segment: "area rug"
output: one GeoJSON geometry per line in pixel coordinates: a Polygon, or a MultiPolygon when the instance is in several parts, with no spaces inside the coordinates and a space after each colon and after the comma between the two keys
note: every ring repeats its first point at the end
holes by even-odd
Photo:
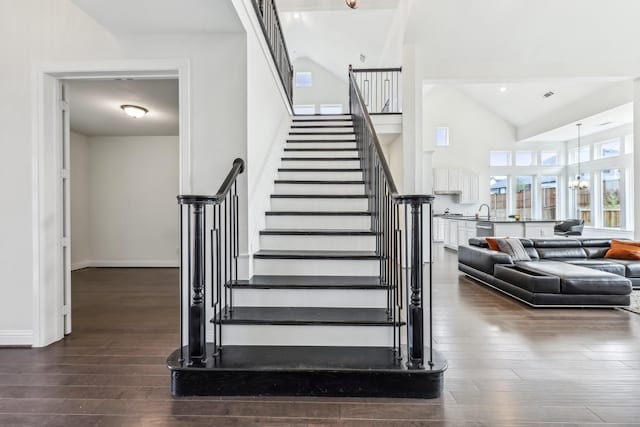
{"type": "Polygon", "coordinates": [[[632,292],[630,306],[628,307],[621,307],[621,309],[632,312],[638,314],[640,314],[640,290],[636,290],[632,292]]]}

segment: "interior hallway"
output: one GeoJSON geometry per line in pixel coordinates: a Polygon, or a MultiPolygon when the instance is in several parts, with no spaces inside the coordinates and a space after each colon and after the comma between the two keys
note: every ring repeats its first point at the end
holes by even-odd
{"type": "Polygon", "coordinates": [[[445,376],[445,394],[438,400],[219,397],[176,399],[171,398],[169,371],[164,367],[166,356],[178,346],[178,275],[176,269],[89,269],[73,272],[73,335],[45,349],[0,349],[0,425],[5,426],[177,426],[236,426],[241,425],[304,426],[335,425],[362,426],[462,425],[514,426],[553,423],[573,424],[640,423],[640,316],[625,311],[606,309],[530,309],[506,296],[462,278],[456,271],[456,254],[441,250],[436,255],[434,303],[436,348],[448,359],[450,367],[445,376]]]}

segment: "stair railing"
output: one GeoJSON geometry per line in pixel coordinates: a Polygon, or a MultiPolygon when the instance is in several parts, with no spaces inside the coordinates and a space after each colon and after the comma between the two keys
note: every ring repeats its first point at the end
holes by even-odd
{"type": "Polygon", "coordinates": [[[178,195],[180,223],[180,355],[180,362],[186,365],[199,366],[206,364],[209,357],[219,354],[222,348],[222,328],[220,322],[213,323],[213,345],[207,345],[207,298],[214,316],[228,315],[233,308],[232,284],[237,280],[238,273],[239,237],[237,178],[244,170],[244,161],[238,158],[234,160],[233,165],[217,193],[213,196],[197,195],[178,195]]]}
{"type": "Polygon", "coordinates": [[[402,67],[396,68],[374,68],[352,69],[353,75],[361,93],[362,99],[369,114],[398,114],[402,113],[402,67]]]}
{"type": "Polygon", "coordinates": [[[350,111],[353,119],[357,147],[359,151],[366,189],[369,200],[369,209],[372,214],[372,229],[376,234],[376,253],[381,256],[380,275],[382,283],[387,288],[387,312],[394,325],[393,340],[393,347],[398,359],[402,359],[402,323],[406,321],[407,363],[408,368],[423,369],[426,361],[433,368],[432,307],[432,261],[431,238],[428,239],[429,262],[428,291],[429,314],[427,319],[429,331],[428,360],[425,360],[424,319],[424,289],[425,281],[423,265],[425,242],[423,236],[424,210],[422,205],[428,205],[429,229],[429,237],[432,231],[432,204],[434,197],[430,195],[400,195],[398,191],[370,117],[354,71],[350,65],[349,70],[350,96],[350,111]],[[407,269],[407,274],[403,275],[403,264],[407,269]]]}
{"type": "Polygon", "coordinates": [[[293,105],[293,69],[281,25],[277,8],[274,0],[252,0],[257,15],[272,56],[274,62],[279,73],[281,81],[288,98],[290,105],[293,105]]]}

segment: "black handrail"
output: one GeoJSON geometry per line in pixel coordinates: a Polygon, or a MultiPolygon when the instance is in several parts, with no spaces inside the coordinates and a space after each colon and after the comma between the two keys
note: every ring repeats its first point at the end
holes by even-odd
{"type": "Polygon", "coordinates": [[[272,58],[279,73],[281,81],[291,107],[293,104],[293,69],[292,65],[279,17],[279,14],[274,0],[252,0],[253,5],[269,48],[272,58]]]}
{"type": "MultiPolygon", "coordinates": [[[[432,204],[434,197],[430,195],[400,195],[398,191],[355,76],[355,71],[349,66],[350,107],[366,190],[369,200],[369,209],[372,214],[372,229],[376,236],[376,252],[380,257],[380,277],[387,290],[387,310],[389,318],[395,325],[393,335],[393,348],[398,359],[402,358],[402,323],[406,320],[407,366],[412,369],[424,369],[426,361],[430,368],[434,368],[433,355],[433,326],[432,309],[429,312],[429,360],[425,360],[424,319],[424,297],[423,286],[425,282],[423,267],[424,247],[423,226],[424,204],[428,205],[429,223],[429,236],[432,232],[432,204]],[[405,276],[403,265],[408,269],[405,276]]],[[[432,268],[433,263],[431,242],[429,238],[429,273],[428,277],[429,307],[432,308],[432,283],[433,279],[432,268]]]]}
{"type": "Polygon", "coordinates": [[[209,356],[219,354],[222,348],[222,331],[221,322],[213,321],[213,344],[208,346],[206,341],[207,333],[207,289],[209,288],[210,307],[214,320],[227,316],[233,308],[232,286],[237,280],[238,273],[239,239],[239,200],[237,192],[237,178],[245,169],[243,159],[234,159],[233,166],[215,195],[177,195],[180,218],[180,350],[180,362],[188,365],[197,366],[205,364],[209,356]],[[187,336],[186,343],[184,335],[186,328],[187,336]]]}

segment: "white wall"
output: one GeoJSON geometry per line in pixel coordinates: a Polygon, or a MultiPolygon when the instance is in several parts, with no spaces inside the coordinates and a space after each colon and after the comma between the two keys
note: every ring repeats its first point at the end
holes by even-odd
{"type": "Polygon", "coordinates": [[[348,69],[345,68],[343,75],[339,76],[309,58],[301,58],[294,61],[293,65],[294,73],[299,72],[312,72],[312,87],[308,88],[296,87],[294,82],[294,105],[316,105],[316,113],[320,114],[320,104],[341,104],[345,113],[349,111],[349,98],[348,69]]]}
{"type": "Polygon", "coordinates": [[[175,196],[179,193],[178,136],[124,137],[88,137],[72,132],[71,145],[71,174],[72,269],[91,267],[178,267],[179,230],[177,226],[177,209],[175,196]]]}
{"type": "Polygon", "coordinates": [[[155,137],[89,137],[90,193],[89,201],[90,243],[90,266],[129,266],[133,267],[178,266],[179,231],[176,198],[179,180],[178,155],[178,137],[174,136],[155,137]]]}
{"type": "Polygon", "coordinates": [[[71,166],[70,170],[71,200],[71,258],[72,270],[88,267],[90,265],[91,255],[90,238],[91,232],[89,210],[89,199],[91,191],[90,186],[90,163],[89,142],[87,136],[71,131],[70,146],[71,166]]]}

